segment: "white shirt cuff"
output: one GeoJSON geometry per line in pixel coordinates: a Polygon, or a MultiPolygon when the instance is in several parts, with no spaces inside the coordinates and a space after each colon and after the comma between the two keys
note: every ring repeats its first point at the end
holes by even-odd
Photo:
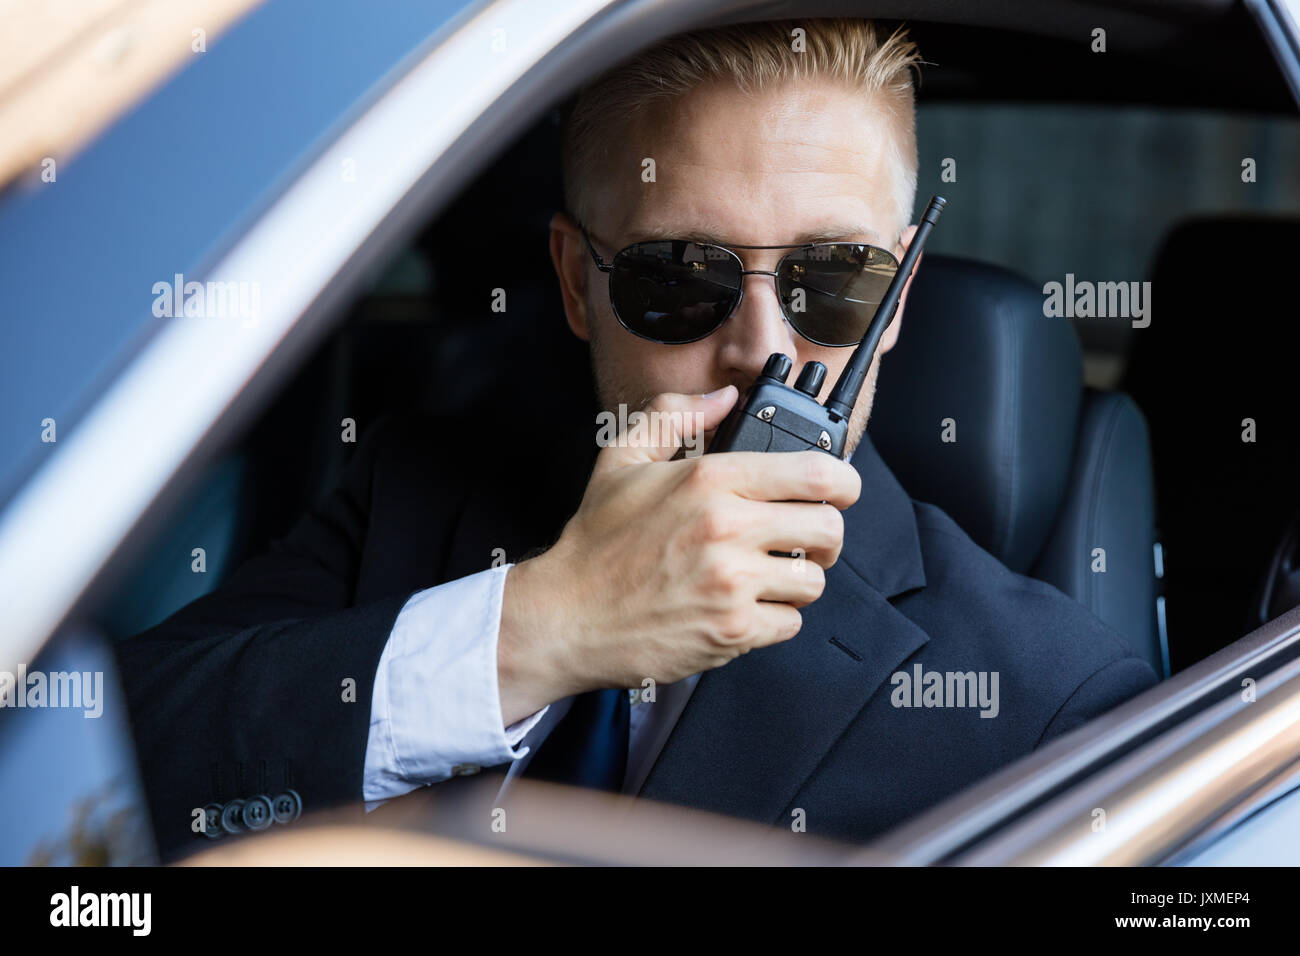
{"type": "Polygon", "coordinates": [[[370,730],[365,759],[363,794],[368,811],[386,800],[452,776],[516,760],[529,752],[528,748],[515,749],[548,707],[504,729],[498,682],[497,649],[506,574],[513,565],[507,564],[418,592],[410,597],[397,617],[377,668],[373,690],[370,730]]]}

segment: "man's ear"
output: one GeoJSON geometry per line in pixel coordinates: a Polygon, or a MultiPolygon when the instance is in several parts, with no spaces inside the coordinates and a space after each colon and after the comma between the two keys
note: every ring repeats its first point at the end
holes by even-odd
{"type": "Polygon", "coordinates": [[[571,217],[562,212],[556,212],[550,222],[549,251],[560,285],[567,322],[573,334],[583,341],[590,341],[590,328],[585,296],[587,272],[587,255],[584,241],[578,226],[571,217]]]}
{"type": "MultiPolygon", "coordinates": [[[[923,259],[924,253],[918,259],[911,275],[906,282],[895,317],[882,337],[878,353],[888,352],[897,342],[911,285],[923,259]]],[[[900,263],[918,230],[918,225],[910,225],[902,234],[900,242],[895,248],[894,252],[900,263]]]]}

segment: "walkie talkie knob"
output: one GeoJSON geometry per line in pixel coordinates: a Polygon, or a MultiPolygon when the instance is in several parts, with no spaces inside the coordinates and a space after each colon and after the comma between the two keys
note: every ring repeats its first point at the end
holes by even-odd
{"type": "Polygon", "coordinates": [[[827,369],[821,362],[811,361],[806,363],[797,380],[795,385],[795,389],[816,399],[824,383],[827,369]]]}
{"type": "Polygon", "coordinates": [[[773,378],[780,382],[784,383],[792,368],[792,360],[783,353],[772,353],[766,363],[762,375],[773,378]]]}

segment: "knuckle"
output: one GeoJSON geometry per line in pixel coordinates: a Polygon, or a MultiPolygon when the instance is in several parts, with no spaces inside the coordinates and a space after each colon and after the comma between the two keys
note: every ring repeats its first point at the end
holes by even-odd
{"type": "Polygon", "coordinates": [[[802,629],[803,619],[801,614],[796,609],[792,619],[787,626],[783,629],[784,639],[788,640],[799,634],[802,629]]]}
{"type": "Polygon", "coordinates": [[[845,463],[847,467],[851,486],[851,500],[856,502],[860,496],[862,487],[862,477],[855,468],[845,463]]]}
{"type": "Polygon", "coordinates": [[[721,541],[730,539],[737,531],[737,522],[732,511],[719,501],[713,501],[703,510],[698,519],[698,534],[705,541],[721,541]]]}
{"type": "Polygon", "coordinates": [[[730,609],[719,614],[714,621],[711,636],[719,643],[727,645],[736,645],[742,643],[749,634],[750,624],[747,613],[739,609],[730,609]]]}
{"type": "Polygon", "coordinates": [[[832,471],[833,461],[829,456],[819,452],[807,452],[808,456],[804,464],[804,479],[807,490],[812,500],[825,500],[831,496],[834,483],[832,471]]]}
{"type": "Polygon", "coordinates": [[[842,542],[845,528],[843,513],[829,504],[822,507],[823,515],[823,529],[828,539],[835,542],[842,542]]]}
{"type": "Polygon", "coordinates": [[[825,571],[819,566],[815,564],[810,566],[806,581],[811,601],[815,600],[823,594],[826,586],[825,571]]]}
{"type": "Polygon", "coordinates": [[[696,458],[688,482],[698,488],[713,488],[724,484],[731,465],[719,456],[713,455],[696,458]]]}
{"type": "Polygon", "coordinates": [[[701,572],[701,583],[706,593],[717,599],[730,600],[741,592],[741,582],[739,576],[729,562],[720,554],[715,554],[707,560],[701,572]]]}

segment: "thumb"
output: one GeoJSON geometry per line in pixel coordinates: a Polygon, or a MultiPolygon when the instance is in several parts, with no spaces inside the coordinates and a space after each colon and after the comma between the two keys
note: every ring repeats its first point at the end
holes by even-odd
{"type": "Polygon", "coordinates": [[[657,396],[642,409],[627,414],[625,423],[618,423],[621,429],[615,433],[612,429],[614,414],[604,411],[598,421],[606,424],[598,431],[598,443],[603,446],[594,470],[601,471],[637,463],[672,460],[682,448],[693,454],[703,454],[705,432],[714,428],[722,421],[735,403],[739,393],[733,385],[703,395],[691,395],[676,393],[663,393],[657,396]]]}

